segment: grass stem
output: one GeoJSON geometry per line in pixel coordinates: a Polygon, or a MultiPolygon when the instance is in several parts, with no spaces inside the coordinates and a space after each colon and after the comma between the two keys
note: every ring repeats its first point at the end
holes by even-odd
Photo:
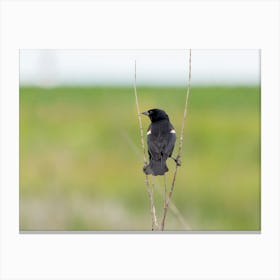
{"type": "MultiPolygon", "coordinates": [[[[147,164],[147,160],[145,146],[144,142],[143,129],[142,123],[141,114],[139,106],[137,91],[136,82],[136,60],[135,62],[135,66],[134,85],[134,92],[136,105],[138,118],[139,124],[141,141],[143,152],[143,158],[144,166],[148,165],[147,164]]],[[[150,210],[152,221],[152,230],[154,230],[158,229],[158,224],[156,215],[156,211],[154,203],[154,199],[152,185],[150,185],[147,173],[145,176],[145,182],[150,201],[150,210]]]]}
{"type": "Polygon", "coordinates": [[[178,168],[181,164],[181,156],[182,152],[184,131],[187,114],[188,104],[189,95],[190,91],[191,71],[191,48],[189,51],[189,69],[187,85],[186,99],[185,104],[183,118],[181,131],[179,141],[178,154],[176,160],[176,164],[174,173],[171,186],[167,201],[164,206],[163,213],[163,215],[161,223],[161,229],[163,232],[165,225],[165,221],[169,206],[170,201],[174,190],[177,173],[178,168]]]}

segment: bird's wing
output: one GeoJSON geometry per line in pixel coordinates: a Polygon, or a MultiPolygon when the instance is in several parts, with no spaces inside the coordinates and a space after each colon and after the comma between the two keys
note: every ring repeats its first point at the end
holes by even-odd
{"type": "Polygon", "coordinates": [[[148,134],[147,137],[148,150],[150,157],[156,160],[160,160],[161,158],[162,147],[162,143],[159,141],[157,140],[159,139],[152,134],[148,134]]]}
{"type": "Polygon", "coordinates": [[[166,157],[170,157],[172,154],[174,147],[176,139],[176,134],[174,129],[173,128],[166,138],[167,139],[166,143],[164,143],[163,149],[163,153],[166,157]]]}
{"type": "Polygon", "coordinates": [[[148,146],[148,150],[150,157],[156,160],[160,160],[162,158],[166,159],[171,156],[173,151],[176,139],[176,136],[175,131],[172,125],[170,124],[169,123],[169,127],[160,133],[155,135],[150,129],[148,129],[147,142],[148,146]]]}

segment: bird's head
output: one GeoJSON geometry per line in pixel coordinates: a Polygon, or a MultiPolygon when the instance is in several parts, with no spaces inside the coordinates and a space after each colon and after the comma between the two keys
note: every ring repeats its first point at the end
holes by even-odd
{"type": "Polygon", "coordinates": [[[149,117],[152,123],[153,122],[154,122],[166,119],[169,120],[169,118],[165,111],[164,111],[160,109],[151,109],[142,113],[143,114],[149,117]]]}

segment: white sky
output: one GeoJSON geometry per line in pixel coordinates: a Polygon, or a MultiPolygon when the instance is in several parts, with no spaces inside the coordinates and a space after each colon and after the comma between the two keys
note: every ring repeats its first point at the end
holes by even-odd
{"type": "MultiPolygon", "coordinates": [[[[21,84],[41,85],[51,85],[70,84],[81,85],[85,84],[102,85],[132,85],[134,80],[134,61],[137,60],[137,84],[158,85],[185,85],[188,74],[188,50],[80,50],[20,50],[20,80],[21,84]]],[[[260,50],[192,50],[192,84],[260,84],[260,50]]]]}

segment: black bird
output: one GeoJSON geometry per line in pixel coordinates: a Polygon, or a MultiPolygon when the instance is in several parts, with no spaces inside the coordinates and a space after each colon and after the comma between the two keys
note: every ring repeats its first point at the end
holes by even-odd
{"type": "Polygon", "coordinates": [[[176,139],[176,134],[173,125],[170,123],[169,118],[165,111],[158,109],[151,109],[142,113],[150,118],[151,123],[147,131],[147,139],[149,158],[149,164],[143,168],[144,174],[151,174],[155,176],[160,175],[164,175],[168,170],[166,163],[167,158],[171,157],[174,147],[176,139]]]}

